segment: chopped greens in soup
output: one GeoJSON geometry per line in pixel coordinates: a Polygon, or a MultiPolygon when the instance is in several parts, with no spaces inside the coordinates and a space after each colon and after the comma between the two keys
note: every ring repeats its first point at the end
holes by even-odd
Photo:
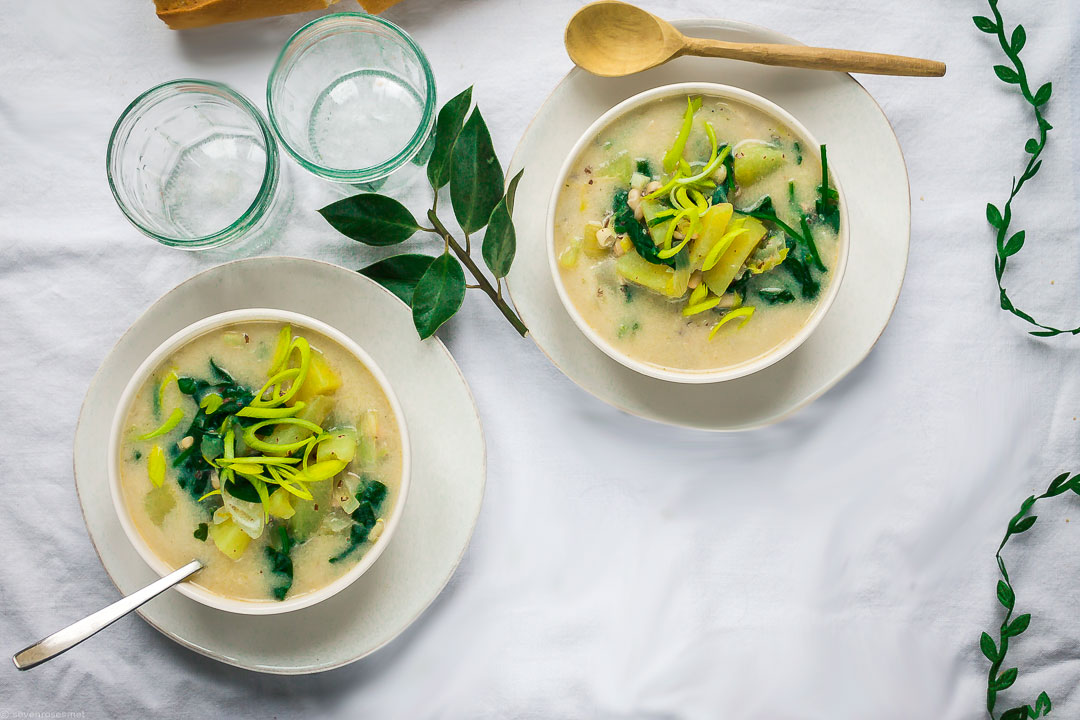
{"type": "Polygon", "coordinates": [[[371,372],[351,353],[319,334],[268,321],[232,325],[194,339],[167,359],[136,394],[126,420],[119,463],[124,501],[138,531],[154,553],[176,568],[197,557],[205,566],[191,581],[214,593],[242,600],[283,600],[319,589],[347,572],[379,536],[396,501],[402,467],[400,432],[388,399],[371,372]]]}
{"type": "Polygon", "coordinates": [[[838,256],[839,197],[829,178],[825,146],[819,156],[776,119],[747,105],[713,96],[657,100],[624,115],[602,130],[577,159],[556,201],[555,249],[564,289],[588,325],[628,356],[657,366],[692,371],[733,367],[761,357],[798,332],[809,319],[829,282],[838,256]]]}

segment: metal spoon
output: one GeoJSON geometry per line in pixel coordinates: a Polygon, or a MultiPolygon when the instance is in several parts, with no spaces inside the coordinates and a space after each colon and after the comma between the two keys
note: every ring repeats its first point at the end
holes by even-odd
{"type": "Polygon", "coordinates": [[[570,19],[565,32],[565,43],[568,54],[575,64],[594,74],[606,77],[618,77],[646,70],[683,55],[726,58],[778,66],[887,75],[938,77],[945,75],[946,65],[937,61],[894,55],[793,45],[731,42],[685,36],[669,23],[644,10],[618,0],[599,0],[583,7],[570,19]]]}
{"type": "Polygon", "coordinates": [[[85,618],[74,623],[15,654],[12,659],[17,669],[27,670],[48,661],[87,639],[158,595],[188,578],[203,567],[200,561],[194,560],[183,567],[85,618]]]}

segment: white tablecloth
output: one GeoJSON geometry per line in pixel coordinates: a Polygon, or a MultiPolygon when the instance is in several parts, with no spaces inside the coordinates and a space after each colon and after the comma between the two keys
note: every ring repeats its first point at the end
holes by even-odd
{"type": "MultiPolygon", "coordinates": [[[[988,665],[977,650],[979,633],[1000,623],[993,552],[1016,505],[1061,470],[1079,469],[1080,392],[1074,338],[1039,341],[997,307],[991,238],[983,213],[987,200],[1003,201],[1033,124],[1021,101],[991,75],[1001,51],[970,25],[982,2],[773,0],[726,2],[645,2],[670,17],[725,16],[770,26],[810,43],[908,53],[947,60],[945,80],[860,77],[896,126],[911,174],[913,231],[908,276],[895,316],[871,356],[834,390],[797,416],[771,429],[725,437],[669,428],[629,417],[598,402],[559,374],[531,342],[518,339],[483,296],[473,296],[443,335],[471,384],[486,428],[490,465],[486,501],[473,542],[450,586],[420,621],[388,648],[352,666],[315,677],[279,678],[233,669],[187,651],[132,616],[62,658],[27,674],[0,668],[0,717],[291,717],[326,714],[386,718],[531,717],[980,718],[988,665]]],[[[208,77],[231,83],[262,107],[266,74],[284,40],[310,16],[283,18],[179,34],[156,20],[149,0],[7,2],[0,28],[0,365],[3,381],[0,421],[0,649],[7,653],[117,598],[87,538],[71,478],[71,440],[83,393],[109,347],[154,298],[216,260],[159,247],[127,224],[108,193],[103,164],[109,130],[120,111],[138,92],[174,76],[208,77]]],[[[430,55],[443,101],[472,82],[504,163],[536,108],[571,65],[562,48],[562,27],[578,3],[571,0],[407,0],[386,15],[412,33],[430,55]]],[[[1054,80],[1052,145],[1044,169],[1018,204],[1018,225],[1031,231],[1008,276],[1017,304],[1063,325],[1080,323],[1075,128],[1077,12],[1070,0],[1002,1],[1004,13],[1028,28],[1027,62],[1035,81],[1054,80]]],[[[1026,702],[1048,689],[1060,718],[1080,715],[1077,613],[1077,498],[1069,495],[1043,508],[1036,529],[1007,548],[1021,611],[1033,613],[1031,628],[1009,651],[1022,674],[1008,696],[1026,702]]],[[[292,228],[269,252],[315,257],[358,268],[375,254],[332,231],[313,210],[336,196],[334,189],[291,166],[292,228]]]]}

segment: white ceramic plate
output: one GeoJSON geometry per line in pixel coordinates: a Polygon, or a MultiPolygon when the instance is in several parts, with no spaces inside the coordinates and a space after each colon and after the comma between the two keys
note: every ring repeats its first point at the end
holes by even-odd
{"type": "MultiPolygon", "coordinates": [[[[567,376],[598,398],[629,413],[665,423],[713,431],[745,430],[777,422],[819,397],[865,359],[891,317],[906,271],[910,229],[909,179],[899,144],[885,115],[873,99],[850,75],[762,66],[735,61],[684,57],[648,72],[617,79],[598,78],[575,67],[557,87],[538,112],[517,147],[507,177],[525,167],[514,205],[519,248],[508,282],[512,298],[536,343],[567,376]],[[850,252],[847,269],[837,300],[813,335],[797,350],[777,364],[748,377],[706,385],[680,385],[643,376],[609,358],[583,335],[561,304],[548,265],[545,230],[550,195],[562,164],[580,135],[607,110],[631,96],[654,87],[688,81],[718,82],[743,88],[771,100],[798,118],[818,140],[828,145],[830,166],[843,184],[849,210],[850,252]]],[[[796,43],[792,38],[757,26],[720,20],[685,20],[674,24],[686,34],[745,42],[796,43]]]]}
{"type": "Polygon", "coordinates": [[[159,577],[136,553],[124,534],[111,500],[106,466],[109,426],[125,384],[141,362],[173,333],[198,320],[224,311],[255,306],[295,311],[326,322],[358,342],[384,371],[398,396],[408,422],[412,444],[412,482],[399,527],[379,560],[354,584],[320,604],[283,615],[243,616],[212,609],[174,592],[163,595],[138,611],[147,622],[182,645],[223,662],[257,671],[285,674],[314,673],[350,663],[382,647],[409,626],[436,598],[456,568],[470,540],[481,505],[486,477],[486,458],[482,429],[469,388],[446,348],[438,340],[418,341],[407,306],[387,291],[352,270],[311,260],[277,257],[235,261],[201,273],[166,294],[137,320],[104,361],[87,393],[76,431],[74,453],[76,486],[89,534],[106,570],[120,591],[127,594],[159,577]]]}

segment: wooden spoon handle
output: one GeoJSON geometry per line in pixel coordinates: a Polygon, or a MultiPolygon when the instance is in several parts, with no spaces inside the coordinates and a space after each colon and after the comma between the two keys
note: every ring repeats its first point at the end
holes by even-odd
{"type": "Polygon", "coordinates": [[[687,37],[686,44],[680,54],[735,59],[769,65],[824,70],[900,76],[939,77],[946,75],[945,63],[924,59],[886,54],[781,44],[742,43],[687,37]]]}

